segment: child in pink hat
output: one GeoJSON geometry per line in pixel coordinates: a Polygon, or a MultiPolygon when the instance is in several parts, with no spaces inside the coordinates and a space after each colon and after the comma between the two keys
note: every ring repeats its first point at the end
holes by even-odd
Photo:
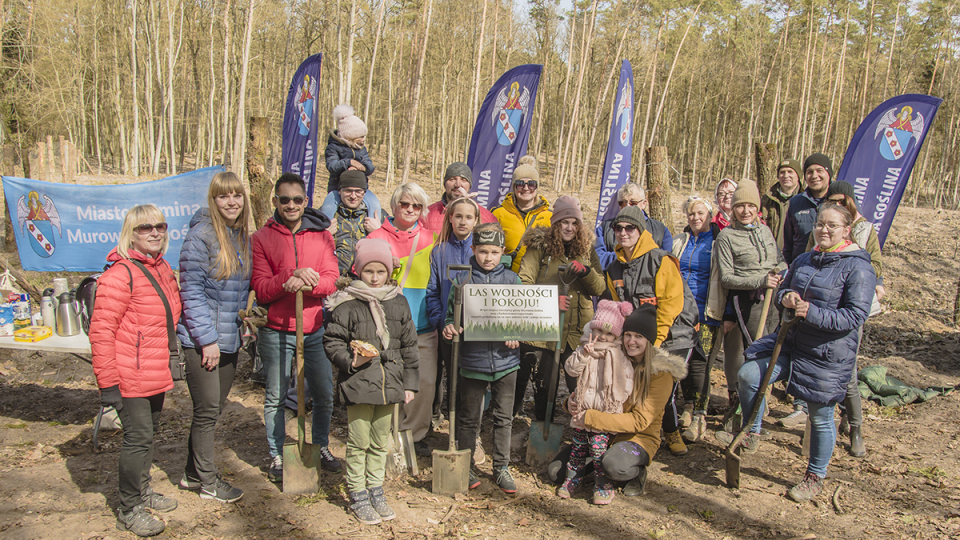
{"type": "Polygon", "coordinates": [[[602,456],[606,452],[611,434],[588,431],[584,425],[585,410],[592,409],[608,413],[622,413],[624,403],[629,396],[633,387],[633,365],[623,352],[621,338],[625,317],[633,311],[632,303],[601,300],[592,321],[585,326],[580,346],[565,362],[565,373],[578,378],[574,396],[580,411],[571,417],[571,425],[574,429],[573,444],[567,467],[566,478],[558,493],[561,498],[569,498],[580,486],[582,475],[578,474],[583,468],[588,454],[592,457],[595,465],[595,481],[594,504],[606,505],[612,501],[614,490],[612,482],[604,475],[600,465],[602,456]]]}

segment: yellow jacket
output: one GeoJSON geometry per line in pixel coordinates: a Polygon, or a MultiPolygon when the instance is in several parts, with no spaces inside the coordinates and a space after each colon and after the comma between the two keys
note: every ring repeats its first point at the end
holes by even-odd
{"type": "Polygon", "coordinates": [[[517,207],[515,201],[513,193],[508,193],[501,205],[493,209],[492,212],[499,222],[505,233],[505,255],[510,255],[514,250],[518,250],[513,256],[513,260],[511,268],[514,272],[518,272],[526,247],[521,245],[521,240],[528,227],[550,227],[552,214],[548,202],[543,196],[539,196],[540,204],[531,210],[524,216],[517,207]]]}
{"type": "Polygon", "coordinates": [[[643,304],[651,304],[657,306],[657,338],[655,346],[659,347],[668,337],[671,328],[684,307],[684,284],[679,268],[679,260],[663,251],[662,261],[656,273],[653,288],[647,285],[649,276],[638,275],[645,270],[642,258],[653,250],[660,250],[649,231],[641,230],[641,235],[628,260],[624,248],[619,245],[615,248],[616,258],[606,271],[606,283],[612,299],[616,301],[627,301],[638,307],[643,304]],[[623,288],[625,298],[620,298],[618,288],[623,288]],[[618,272],[622,275],[622,279],[613,279],[618,272]]]}

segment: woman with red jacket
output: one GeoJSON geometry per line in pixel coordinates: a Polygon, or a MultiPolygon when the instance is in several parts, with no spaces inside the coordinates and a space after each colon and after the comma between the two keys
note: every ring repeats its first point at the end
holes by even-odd
{"type": "Polygon", "coordinates": [[[165,392],[174,387],[169,365],[170,347],[165,304],[144,272],[148,272],[159,285],[170,309],[173,322],[181,316],[181,305],[177,281],[169,264],[163,257],[169,242],[166,219],[154,204],[131,207],[125,217],[117,246],[106,259],[114,264],[98,278],[95,306],[89,330],[94,370],[101,393],[101,403],[117,408],[124,430],[119,462],[119,481],[120,503],[117,523],[118,529],[131,531],[140,536],[152,536],[164,531],[164,523],[145,510],[168,512],[177,508],[177,501],[154,492],[150,486],[150,472],[154,450],[154,435],[157,430],[165,392]]]}

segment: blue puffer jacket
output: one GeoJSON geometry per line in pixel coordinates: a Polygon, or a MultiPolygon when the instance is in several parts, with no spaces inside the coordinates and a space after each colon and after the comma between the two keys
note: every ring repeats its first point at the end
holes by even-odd
{"type": "Polygon", "coordinates": [[[674,244],[673,254],[679,261],[681,275],[693,294],[699,309],[699,320],[713,326],[719,326],[719,321],[707,318],[705,313],[711,274],[711,261],[713,245],[719,232],[719,228],[715,223],[711,223],[708,230],[695,237],[687,226],[674,244]]]}
{"type": "MultiPolygon", "coordinates": [[[[781,354],[785,352],[791,354],[791,370],[787,393],[810,402],[823,403],[842,400],[856,366],[858,330],[866,321],[869,313],[876,283],[876,279],[869,254],[854,244],[842,251],[834,252],[811,251],[800,255],[791,266],[775,299],[781,306],[784,295],[792,291],[797,293],[810,304],[806,317],[788,331],[781,354]]],[[[744,353],[748,360],[771,357],[777,334],[772,333],[753,343],[744,353]]]]}
{"type": "MultiPolygon", "coordinates": [[[[519,349],[511,349],[506,346],[504,341],[466,341],[460,340],[460,366],[468,370],[484,373],[499,373],[520,366],[519,349]]],[[[488,273],[478,265],[475,258],[471,257],[470,262],[472,269],[469,284],[522,284],[518,275],[501,264],[488,273]]],[[[446,315],[445,324],[453,324],[454,291],[451,287],[446,315]]],[[[455,277],[454,282],[460,283],[460,279],[455,277]]],[[[457,324],[462,327],[462,320],[457,324]]]]}
{"type": "Polygon", "coordinates": [[[426,291],[426,304],[428,319],[435,328],[442,330],[447,307],[447,303],[452,285],[451,281],[447,277],[447,266],[453,264],[469,265],[472,254],[472,233],[462,241],[453,236],[447,242],[439,243],[432,252],[430,261],[431,272],[426,291]]]}
{"type": "MultiPolygon", "coordinates": [[[[179,275],[183,313],[177,328],[178,336],[184,348],[196,348],[216,342],[223,353],[233,353],[239,351],[241,322],[238,311],[245,308],[250,285],[250,267],[243,268],[242,275],[234,275],[224,280],[216,280],[216,259],[220,249],[207,207],[201,208],[194,216],[180,252],[180,271],[179,275]]],[[[238,251],[238,240],[235,236],[233,250],[238,251]]]]}

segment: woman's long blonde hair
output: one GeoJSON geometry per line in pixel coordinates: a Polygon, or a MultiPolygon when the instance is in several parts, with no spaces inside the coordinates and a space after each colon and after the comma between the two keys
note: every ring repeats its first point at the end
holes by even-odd
{"type": "Polygon", "coordinates": [[[220,248],[215,263],[216,272],[214,276],[215,280],[224,280],[236,274],[249,275],[250,271],[249,224],[251,212],[249,198],[238,176],[232,172],[221,172],[214,176],[210,183],[208,190],[208,205],[211,222],[220,248]],[[243,200],[243,207],[240,214],[232,227],[228,227],[216,204],[215,197],[232,193],[242,194],[243,200]],[[228,229],[232,229],[237,232],[237,241],[240,245],[236,247],[228,229]]]}
{"type": "Polygon", "coordinates": [[[439,243],[447,242],[450,238],[454,237],[453,227],[451,221],[451,217],[455,211],[455,208],[459,205],[466,205],[472,207],[476,216],[475,226],[480,225],[480,211],[478,203],[472,199],[461,197],[448,204],[444,212],[444,216],[439,238],[439,243]]]}
{"type": "Polygon", "coordinates": [[[649,393],[650,387],[650,379],[652,375],[652,365],[653,359],[656,354],[656,349],[653,344],[648,341],[640,363],[638,363],[631,358],[635,365],[634,378],[634,386],[629,397],[624,404],[624,410],[627,411],[631,410],[645,401],[649,393]]]}

